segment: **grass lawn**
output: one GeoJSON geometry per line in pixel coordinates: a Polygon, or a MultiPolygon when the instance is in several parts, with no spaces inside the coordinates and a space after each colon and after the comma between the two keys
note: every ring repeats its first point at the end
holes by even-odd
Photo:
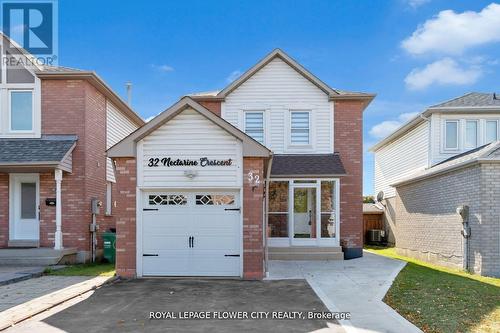
{"type": "Polygon", "coordinates": [[[63,276],[115,276],[115,267],[113,263],[93,263],[91,264],[82,264],[72,265],[64,268],[60,270],[52,270],[49,268],[44,272],[48,275],[63,276]]]}
{"type": "Polygon", "coordinates": [[[398,255],[393,248],[367,247],[366,251],[409,262],[404,269],[400,272],[384,299],[386,303],[425,332],[500,332],[500,279],[474,275],[461,271],[438,266],[414,259],[398,255]]]}

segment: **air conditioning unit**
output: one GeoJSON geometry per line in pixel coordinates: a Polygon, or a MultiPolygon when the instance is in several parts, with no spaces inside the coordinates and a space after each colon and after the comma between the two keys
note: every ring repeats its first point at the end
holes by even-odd
{"type": "Polygon", "coordinates": [[[384,230],[376,229],[371,229],[367,231],[367,242],[370,243],[380,243],[384,241],[385,233],[385,231],[384,230]]]}

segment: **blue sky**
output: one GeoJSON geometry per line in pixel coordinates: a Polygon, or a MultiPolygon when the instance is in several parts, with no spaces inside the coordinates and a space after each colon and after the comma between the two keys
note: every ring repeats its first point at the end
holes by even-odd
{"type": "MultiPolygon", "coordinates": [[[[274,48],[280,47],[333,88],[377,93],[377,97],[364,113],[364,142],[365,150],[413,114],[432,104],[472,91],[499,92],[500,44],[500,6],[488,1],[393,0],[389,1],[222,1],[83,1],[59,0],[59,65],[94,70],[120,95],[125,96],[125,81],[133,82],[133,108],[145,118],[155,115],[169,106],[184,94],[222,88],[239,73],[249,68],[274,48]]],[[[373,194],[373,155],[364,152],[364,194],[373,194]]]]}

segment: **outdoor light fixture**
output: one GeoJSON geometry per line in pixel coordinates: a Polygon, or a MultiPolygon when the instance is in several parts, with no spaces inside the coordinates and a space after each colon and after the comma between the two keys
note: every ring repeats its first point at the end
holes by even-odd
{"type": "Polygon", "coordinates": [[[184,175],[190,179],[192,179],[196,177],[197,175],[197,171],[193,170],[185,170],[184,173],[184,175]]]}

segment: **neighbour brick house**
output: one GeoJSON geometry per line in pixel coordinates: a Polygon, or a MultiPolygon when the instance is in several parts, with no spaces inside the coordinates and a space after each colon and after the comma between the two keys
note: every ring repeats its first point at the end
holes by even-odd
{"type": "Polygon", "coordinates": [[[386,228],[390,235],[389,240],[395,244],[397,251],[401,254],[455,268],[462,268],[481,275],[500,276],[500,211],[498,203],[500,199],[500,145],[499,141],[500,121],[500,100],[495,93],[470,93],[445,102],[432,106],[371,148],[375,155],[375,191],[384,197],[381,203],[385,210],[386,228]],[[456,210],[463,206],[467,207],[462,216],[456,210]],[[464,230],[469,237],[463,236],[464,230]]]}
{"type": "MultiPolygon", "coordinates": [[[[99,233],[114,227],[112,196],[116,194],[113,165],[106,155],[106,149],[145,123],[93,72],[59,67],[33,65],[28,67],[2,68],[1,88],[0,173],[0,248],[50,248],[55,250],[50,255],[56,261],[63,257],[81,262],[89,260],[91,253],[91,235],[89,227],[92,221],[91,200],[95,198],[104,204],[96,222],[100,226],[99,233]]],[[[10,258],[2,255],[1,261],[13,263],[16,251],[10,251],[10,258]]],[[[17,53],[15,57],[30,57],[24,52],[17,53]]],[[[40,256],[33,252],[32,258],[40,256]]]]}
{"type": "Polygon", "coordinates": [[[117,273],[123,277],[146,276],[233,276],[259,280],[265,276],[268,260],[302,259],[306,260],[354,258],[362,256],[362,113],[375,95],[335,90],[326,85],[281,50],[276,49],[221,91],[187,95],[155,118],[108,150],[108,154],[116,163],[117,191],[117,273]]]}

